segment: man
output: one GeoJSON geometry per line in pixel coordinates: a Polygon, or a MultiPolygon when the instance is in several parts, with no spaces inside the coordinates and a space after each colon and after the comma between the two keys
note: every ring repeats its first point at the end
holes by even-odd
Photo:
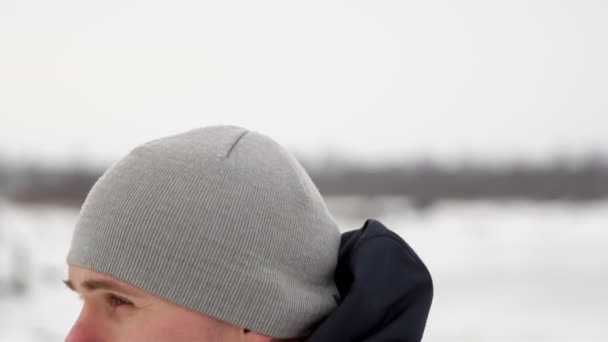
{"type": "Polygon", "coordinates": [[[432,280],[424,264],[404,241],[377,221],[368,220],[362,228],[341,235],[316,187],[296,159],[281,146],[264,135],[235,126],[210,126],[151,141],[137,147],[103,174],[90,191],[81,209],[68,255],[69,275],[65,284],[83,297],[83,308],[66,341],[415,341],[421,340],[432,298],[432,280]]]}

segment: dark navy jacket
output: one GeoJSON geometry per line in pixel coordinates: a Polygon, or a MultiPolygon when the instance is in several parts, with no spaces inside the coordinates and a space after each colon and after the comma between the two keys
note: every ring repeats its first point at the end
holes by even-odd
{"type": "Polygon", "coordinates": [[[406,242],[396,234],[377,221],[368,219],[362,228],[342,234],[338,264],[335,275],[335,279],[341,296],[338,306],[329,316],[318,325],[307,341],[313,342],[370,341],[388,341],[419,342],[422,338],[433,295],[433,286],[430,274],[423,262],[406,242]]]}

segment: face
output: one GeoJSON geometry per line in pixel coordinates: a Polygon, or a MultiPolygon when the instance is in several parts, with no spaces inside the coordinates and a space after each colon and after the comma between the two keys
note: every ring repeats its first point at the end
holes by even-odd
{"type": "Polygon", "coordinates": [[[118,342],[127,341],[131,342],[160,341],[272,341],[269,337],[237,327],[171,303],[110,276],[81,267],[69,266],[69,279],[65,281],[67,286],[79,294],[83,301],[82,309],[66,340],[68,342],[84,341],[91,342],[118,342]]]}

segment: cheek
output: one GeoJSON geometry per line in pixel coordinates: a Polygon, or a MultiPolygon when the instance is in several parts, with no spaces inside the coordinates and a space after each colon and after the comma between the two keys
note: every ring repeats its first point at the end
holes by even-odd
{"type": "Polygon", "coordinates": [[[201,315],[194,313],[180,310],[178,311],[168,310],[154,319],[155,323],[152,328],[150,322],[145,325],[151,329],[154,338],[163,337],[157,340],[176,341],[224,341],[231,340],[230,337],[231,330],[229,326],[221,324],[216,321],[201,315]]]}
{"type": "Polygon", "coordinates": [[[66,338],[66,342],[145,342],[161,340],[162,341],[171,341],[158,333],[149,318],[144,315],[138,314],[130,314],[122,310],[111,311],[101,305],[94,303],[83,305],[81,312],[66,338]]]}
{"type": "Polygon", "coordinates": [[[98,310],[84,308],[65,341],[69,342],[85,341],[90,342],[133,342],[168,341],[176,342],[189,341],[226,341],[233,340],[234,335],[239,329],[212,319],[206,316],[169,306],[162,306],[149,311],[144,310],[130,313],[117,311],[112,315],[106,315],[98,310]]]}

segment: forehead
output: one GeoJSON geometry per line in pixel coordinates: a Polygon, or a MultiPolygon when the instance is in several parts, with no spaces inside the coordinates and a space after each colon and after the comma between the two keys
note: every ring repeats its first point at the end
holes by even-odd
{"type": "Polygon", "coordinates": [[[98,279],[109,280],[115,281],[123,284],[128,285],[120,280],[109,275],[102,273],[86,268],[78,266],[70,265],[68,267],[68,274],[71,280],[80,280],[93,277],[98,279]]]}

